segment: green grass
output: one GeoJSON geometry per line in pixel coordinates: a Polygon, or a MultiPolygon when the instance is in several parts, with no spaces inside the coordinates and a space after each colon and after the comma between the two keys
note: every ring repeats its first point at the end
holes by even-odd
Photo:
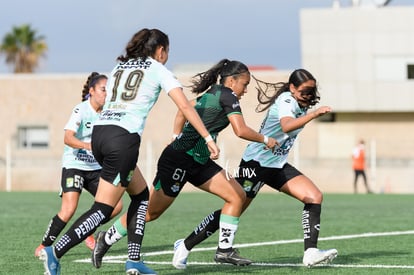
{"type": "MultiPolygon", "coordinates": [[[[238,267],[226,265],[217,265],[213,263],[214,249],[217,244],[217,233],[198,247],[212,249],[204,251],[194,251],[190,254],[188,267],[185,271],[175,270],[169,263],[173,254],[151,255],[144,256],[146,261],[153,262],[149,266],[162,274],[354,274],[414,274],[414,238],[412,234],[338,238],[322,240],[327,237],[356,235],[365,233],[396,232],[413,230],[413,195],[369,195],[327,194],[324,199],[319,248],[338,248],[339,254],[332,265],[308,269],[300,265],[303,253],[301,222],[301,203],[283,194],[271,193],[264,193],[259,195],[242,217],[235,243],[240,245],[255,243],[256,245],[240,248],[241,254],[252,259],[259,264],[246,267],[238,267]],[[284,240],[298,240],[298,242],[266,245],[256,243],[283,241],[284,240]]],[[[40,242],[49,220],[60,209],[60,200],[56,193],[24,192],[5,193],[0,191],[1,210],[0,215],[0,267],[0,274],[43,274],[43,264],[33,256],[34,250],[40,242]]],[[[185,237],[206,214],[222,206],[221,200],[212,195],[204,193],[183,193],[159,220],[147,224],[143,247],[143,253],[171,251],[173,242],[179,238],[185,237]]],[[[83,243],[68,252],[61,260],[62,274],[124,274],[124,263],[104,263],[101,269],[94,269],[90,263],[77,262],[77,260],[90,258],[90,253],[83,243]]],[[[126,256],[126,238],[112,247],[107,256],[126,256]]],[[[92,201],[91,196],[85,193],[82,197],[76,217],[90,207],[92,201]]],[[[101,226],[105,230],[111,223],[101,226]]],[[[125,196],[125,206],[129,202],[125,196]]]]}

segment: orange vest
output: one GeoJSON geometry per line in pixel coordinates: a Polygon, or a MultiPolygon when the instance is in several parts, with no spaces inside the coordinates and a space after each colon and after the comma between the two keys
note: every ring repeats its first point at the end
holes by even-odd
{"type": "Polygon", "coordinates": [[[353,169],[356,170],[364,170],[365,168],[365,152],[363,147],[362,146],[358,146],[354,149],[352,157],[353,159],[353,169]]]}

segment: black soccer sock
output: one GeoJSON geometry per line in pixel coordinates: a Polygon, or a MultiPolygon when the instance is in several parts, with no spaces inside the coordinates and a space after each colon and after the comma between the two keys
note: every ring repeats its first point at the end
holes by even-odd
{"type": "Polygon", "coordinates": [[[61,220],[58,215],[55,215],[50,221],[50,222],[44,235],[42,241],[42,245],[45,246],[51,246],[61,232],[63,230],[67,223],[61,220]]]}
{"type": "Polygon", "coordinates": [[[78,244],[84,240],[90,235],[101,225],[105,223],[110,220],[110,217],[114,207],[99,202],[95,202],[90,209],[77,219],[67,232],[62,236],[55,246],[55,253],[57,258],[61,258],[65,253],[78,244]]]}
{"type": "Polygon", "coordinates": [[[302,225],[304,233],[304,247],[305,251],[309,248],[316,248],[319,234],[320,226],[321,204],[305,204],[302,214],[302,225]]]}
{"type": "Polygon", "coordinates": [[[218,230],[220,226],[219,226],[221,211],[221,209],[220,209],[213,212],[204,218],[201,222],[193,231],[184,241],[184,243],[187,249],[190,250],[195,246],[203,241],[213,234],[214,232],[218,230]]]}
{"type": "Polygon", "coordinates": [[[149,192],[147,187],[144,191],[137,195],[130,195],[131,201],[128,209],[127,216],[128,245],[128,255],[129,259],[137,261],[140,260],[140,256],[141,246],[144,235],[145,226],[146,222],[145,223],[146,214],[148,206],[149,192]]]}

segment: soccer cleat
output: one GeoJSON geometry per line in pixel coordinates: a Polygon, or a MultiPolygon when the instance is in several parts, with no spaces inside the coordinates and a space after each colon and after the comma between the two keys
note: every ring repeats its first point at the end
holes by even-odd
{"type": "Polygon", "coordinates": [[[336,249],[320,250],[316,248],[309,248],[304,252],[303,263],[304,265],[310,268],[311,267],[318,264],[327,264],[331,262],[337,255],[338,253],[336,249]]]}
{"type": "Polygon", "coordinates": [[[133,261],[128,259],[126,262],[126,274],[131,275],[157,275],[157,273],[153,270],[149,268],[141,261],[133,261]]]}
{"type": "Polygon", "coordinates": [[[218,250],[216,252],[214,260],[218,263],[227,263],[239,266],[246,266],[251,264],[252,262],[250,259],[244,258],[240,256],[238,250],[232,248],[231,251],[227,252],[222,252],[218,250]]]}
{"type": "Polygon", "coordinates": [[[105,240],[105,236],[106,232],[105,231],[101,231],[96,234],[96,239],[94,248],[92,254],[92,263],[95,268],[100,268],[102,264],[102,260],[104,256],[111,246],[106,243],[105,240]]]}
{"type": "Polygon", "coordinates": [[[184,243],[184,239],[178,239],[174,244],[174,254],[172,263],[175,268],[178,269],[186,269],[187,259],[190,251],[186,248],[184,243]]]}
{"type": "Polygon", "coordinates": [[[53,246],[47,246],[40,251],[40,255],[38,259],[43,260],[44,264],[45,271],[44,275],[60,275],[60,265],[59,261],[55,255],[54,251],[53,246]]]}
{"type": "Polygon", "coordinates": [[[84,242],[85,242],[85,245],[92,251],[94,250],[95,244],[95,240],[93,236],[94,235],[91,235],[87,237],[84,242]]]}
{"type": "Polygon", "coordinates": [[[35,253],[34,254],[36,258],[37,256],[37,259],[40,255],[40,252],[45,246],[41,244],[35,249],[35,253]]]}

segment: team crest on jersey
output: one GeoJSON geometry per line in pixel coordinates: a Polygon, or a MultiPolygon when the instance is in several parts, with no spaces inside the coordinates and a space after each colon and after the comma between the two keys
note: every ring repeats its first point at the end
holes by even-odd
{"type": "Polygon", "coordinates": [[[177,182],[171,187],[171,189],[174,193],[179,192],[180,188],[180,184],[181,183],[177,182]]]}
{"type": "Polygon", "coordinates": [[[129,175],[128,173],[127,181],[130,182],[132,178],[134,170],[130,170],[129,175]]]}
{"type": "Polygon", "coordinates": [[[243,183],[243,188],[246,192],[250,192],[253,186],[253,182],[249,181],[250,180],[245,180],[243,183]]]}
{"type": "Polygon", "coordinates": [[[239,107],[240,106],[239,102],[235,102],[237,103],[232,104],[232,108],[235,109],[239,107]]]}
{"type": "Polygon", "coordinates": [[[73,187],[74,186],[74,182],[73,178],[67,178],[66,181],[66,187],[69,188],[73,187]]]}

